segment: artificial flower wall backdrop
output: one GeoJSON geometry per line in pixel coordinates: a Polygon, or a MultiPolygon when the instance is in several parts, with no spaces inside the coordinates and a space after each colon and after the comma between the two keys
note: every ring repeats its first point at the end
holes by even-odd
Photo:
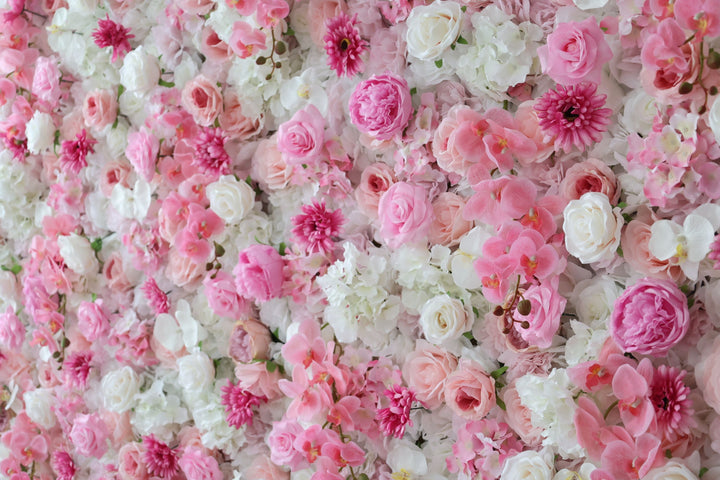
{"type": "Polygon", "coordinates": [[[0,477],[12,480],[470,480],[720,480],[720,100],[720,0],[5,0],[0,3],[0,477]]]}

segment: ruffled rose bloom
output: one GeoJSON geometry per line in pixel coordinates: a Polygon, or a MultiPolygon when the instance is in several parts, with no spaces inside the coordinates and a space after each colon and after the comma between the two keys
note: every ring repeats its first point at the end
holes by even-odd
{"type": "Polygon", "coordinates": [[[146,480],[150,478],[146,465],[143,458],[145,451],[141,443],[137,442],[129,442],[122,446],[118,453],[118,471],[119,477],[123,480],[146,480]]]}
{"type": "Polygon", "coordinates": [[[250,466],[245,471],[245,475],[247,478],[251,478],[259,480],[290,480],[290,473],[276,465],[265,455],[261,455],[255,457],[250,466]]]}
{"type": "Polygon", "coordinates": [[[221,113],[223,106],[223,98],[215,82],[212,81],[203,75],[200,75],[186,83],[182,91],[181,99],[183,107],[190,113],[198,124],[206,127],[212,125],[216,117],[221,113]]]}
{"type": "Polygon", "coordinates": [[[620,190],[617,186],[617,181],[614,173],[603,161],[593,158],[586,159],[586,161],[574,164],[567,170],[563,179],[560,185],[560,192],[567,200],[577,200],[584,194],[588,192],[597,192],[605,194],[608,198],[611,204],[616,204],[620,196],[620,190]]]}
{"type": "Polygon", "coordinates": [[[465,206],[465,200],[458,195],[450,192],[444,192],[439,195],[432,204],[434,214],[434,218],[431,224],[429,234],[429,239],[431,243],[442,245],[449,247],[459,244],[461,238],[473,228],[474,222],[463,219],[462,212],[465,206]]]}
{"type": "Polygon", "coordinates": [[[448,376],[444,390],[444,395],[447,405],[458,415],[469,420],[479,420],[485,417],[496,404],[495,387],[495,381],[475,361],[462,359],[457,370],[448,376]]]}
{"type": "Polygon", "coordinates": [[[720,336],[715,338],[712,344],[703,349],[703,355],[701,360],[695,367],[695,376],[698,385],[703,395],[704,401],[720,415],[720,336]]]}
{"type": "Polygon", "coordinates": [[[542,284],[531,286],[524,294],[524,298],[532,303],[530,314],[523,316],[515,309],[513,316],[515,328],[519,334],[529,345],[541,348],[547,348],[551,346],[553,337],[559,328],[561,316],[567,302],[565,298],[559,295],[555,289],[542,284]],[[521,327],[518,322],[528,321],[529,325],[527,329],[521,327]]]}
{"type": "Polygon", "coordinates": [[[423,306],[420,313],[419,323],[427,340],[435,345],[459,338],[463,333],[470,330],[472,326],[472,319],[468,315],[461,301],[444,294],[429,299],[423,306]]]}
{"type": "Polygon", "coordinates": [[[505,420],[508,424],[518,435],[523,442],[531,446],[535,445],[539,445],[542,439],[542,428],[535,427],[532,423],[530,410],[522,404],[520,397],[514,384],[512,384],[502,390],[502,396],[506,409],[507,414],[505,420]]]}
{"type": "Polygon", "coordinates": [[[205,295],[211,308],[216,315],[223,317],[235,319],[239,318],[248,311],[247,301],[238,295],[233,278],[228,272],[220,271],[213,278],[209,275],[202,281],[205,288],[205,295]]]}
{"type": "Polygon", "coordinates": [[[84,100],[82,110],[85,126],[101,130],[106,126],[113,123],[117,115],[117,109],[118,107],[115,93],[105,90],[93,90],[87,94],[84,100]]]}
{"type": "Polygon", "coordinates": [[[378,140],[389,140],[399,133],[406,127],[413,112],[412,100],[409,87],[405,79],[394,74],[388,73],[381,75],[375,75],[357,85],[349,100],[349,108],[351,121],[360,131],[378,140]]]}
{"type": "Polygon", "coordinates": [[[252,160],[252,178],[256,180],[264,189],[275,190],[281,190],[287,186],[292,176],[293,168],[283,157],[281,153],[278,149],[275,137],[260,141],[252,160]]]}
{"type": "Polygon", "coordinates": [[[260,245],[256,244],[248,247],[239,253],[239,261],[233,272],[235,279],[237,291],[241,296],[259,301],[267,301],[280,295],[282,291],[283,277],[283,259],[275,249],[267,245],[260,245]]]}
{"type": "Polygon", "coordinates": [[[458,363],[456,357],[443,349],[432,345],[425,341],[419,339],[414,351],[407,355],[403,370],[403,375],[410,389],[416,394],[416,398],[424,404],[428,409],[435,409],[443,404],[445,383],[448,377],[455,369],[458,363]]]}
{"type": "Polygon", "coordinates": [[[79,329],[83,336],[89,341],[93,341],[98,339],[106,333],[110,326],[107,313],[103,307],[103,300],[98,300],[95,302],[81,302],[78,308],[77,315],[79,329]]]}
{"type": "Polygon", "coordinates": [[[668,280],[659,280],[646,277],[627,289],[615,302],[609,326],[611,336],[620,348],[627,352],[631,352],[659,357],[666,355],[668,351],[684,337],[688,330],[690,321],[686,297],[674,283],[668,280]]]}
{"type": "Polygon", "coordinates": [[[418,241],[423,239],[429,230],[433,217],[433,210],[426,191],[423,187],[403,182],[399,182],[392,185],[380,198],[378,212],[381,228],[381,232],[388,246],[395,248],[405,243],[418,241]]]}
{"type": "Polygon", "coordinates": [[[386,164],[382,162],[377,162],[364,169],[361,176],[360,183],[355,191],[355,197],[359,207],[368,217],[377,218],[379,201],[382,196],[396,181],[395,176],[391,168],[386,164]]]}
{"type": "Polygon", "coordinates": [[[111,160],[103,164],[99,180],[99,184],[100,190],[106,197],[110,198],[114,187],[118,184],[126,188],[129,187],[127,180],[131,171],[130,165],[125,162],[111,160]]]}
{"type": "Polygon", "coordinates": [[[236,323],[230,337],[228,355],[236,361],[243,363],[247,363],[257,359],[267,359],[271,337],[269,330],[265,325],[258,321],[253,319],[245,319],[236,323]]]}
{"type": "Polygon", "coordinates": [[[189,289],[196,287],[203,277],[205,273],[205,264],[193,262],[191,259],[180,254],[172,248],[169,255],[169,261],[166,270],[167,277],[176,285],[180,287],[185,287],[189,289]]]}
{"type": "Polygon", "coordinates": [[[500,478],[503,480],[519,479],[528,480],[551,480],[553,477],[553,468],[539,452],[530,450],[520,453],[507,459],[503,467],[502,473],[500,478]]]}
{"type": "Polygon", "coordinates": [[[188,480],[223,480],[223,475],[215,458],[204,453],[201,449],[195,448],[186,448],[178,462],[180,468],[188,480]]]}
{"type": "Polygon", "coordinates": [[[177,5],[186,13],[193,15],[204,15],[210,12],[214,5],[214,2],[211,0],[177,0],[177,5]]]}
{"type": "Polygon", "coordinates": [[[277,148],[283,155],[285,159],[291,162],[301,163],[305,161],[310,161],[319,156],[324,145],[324,135],[325,119],[315,106],[310,104],[303,109],[297,111],[290,120],[280,125],[277,138],[277,148]]]}
{"type": "Polygon", "coordinates": [[[456,40],[460,33],[462,15],[461,6],[457,2],[440,0],[427,5],[419,5],[412,9],[406,21],[407,29],[406,37],[408,54],[422,60],[433,60],[439,57],[456,40]]]}
{"type": "Polygon", "coordinates": [[[278,386],[278,383],[281,378],[279,371],[277,369],[272,372],[268,371],[264,362],[255,362],[253,363],[238,363],[235,367],[235,375],[238,380],[238,384],[243,390],[247,390],[255,396],[264,397],[271,401],[283,395],[278,386]]]}
{"type": "Polygon", "coordinates": [[[246,112],[243,112],[243,106],[238,96],[234,94],[230,94],[225,97],[224,108],[219,117],[219,125],[227,135],[231,138],[242,141],[250,138],[257,134],[262,127],[262,113],[258,116],[250,115],[246,112]]]}
{"type": "Polygon", "coordinates": [[[72,428],[69,435],[69,439],[75,447],[76,451],[81,455],[98,458],[102,457],[108,448],[106,441],[109,435],[107,427],[100,417],[96,414],[90,415],[80,415],[76,417],[72,424],[72,428]]]}
{"type": "Polygon", "coordinates": [[[580,199],[569,202],[563,213],[564,218],[563,229],[565,233],[565,242],[568,252],[579,259],[584,264],[599,262],[608,262],[614,258],[619,245],[623,221],[619,208],[613,209],[605,193],[589,192],[582,195],[580,199]]]}

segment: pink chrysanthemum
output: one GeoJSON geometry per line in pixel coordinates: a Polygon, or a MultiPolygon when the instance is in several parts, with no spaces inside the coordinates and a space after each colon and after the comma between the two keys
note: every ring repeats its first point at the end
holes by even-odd
{"type": "Polygon", "coordinates": [[[709,259],[715,261],[713,268],[720,271],[720,235],[715,237],[715,238],[710,247],[710,251],[708,255],[709,259]]]}
{"type": "Polygon", "coordinates": [[[339,235],[344,218],[340,209],[331,212],[327,210],[324,200],[322,203],[316,201],[311,204],[302,206],[302,214],[293,217],[292,221],[295,226],[292,230],[296,243],[308,253],[326,253],[332,250],[334,244],[331,238],[339,235]]]}
{"type": "Polygon", "coordinates": [[[143,284],[142,289],[150,305],[157,315],[164,313],[168,313],[169,309],[169,304],[167,296],[158,286],[156,282],[153,278],[150,278],[143,284]]]}
{"type": "Polygon", "coordinates": [[[254,413],[251,409],[266,400],[262,397],[258,397],[247,391],[242,389],[239,385],[235,385],[231,382],[221,388],[223,394],[221,398],[221,404],[225,406],[225,410],[227,414],[227,423],[232,426],[238,429],[245,425],[251,425],[254,413]]]}
{"type": "Polygon", "coordinates": [[[606,130],[612,110],[608,108],[602,108],[605,103],[606,95],[596,95],[596,85],[591,82],[570,86],[558,85],[556,90],[549,90],[539,99],[534,107],[538,114],[539,124],[546,136],[545,141],[550,141],[553,137],[555,150],[561,148],[568,153],[574,145],[582,151],[589,145],[602,139],[602,133],[606,130]]]}
{"type": "Polygon", "coordinates": [[[71,456],[66,451],[56,451],[52,457],[52,467],[57,475],[57,480],[73,480],[76,470],[74,462],[71,456]]]}
{"type": "Polygon", "coordinates": [[[220,128],[203,128],[197,136],[194,143],[195,155],[192,163],[202,169],[204,173],[218,175],[225,175],[230,173],[229,167],[231,160],[227,152],[224,147],[226,138],[220,128]]]}
{"type": "Polygon", "coordinates": [[[143,444],[145,448],[144,458],[147,469],[150,474],[161,478],[172,478],[178,472],[179,466],[177,454],[166,444],[157,440],[153,434],[143,437],[143,444]]]}
{"type": "Polygon", "coordinates": [[[338,77],[354,75],[362,70],[363,63],[360,57],[367,47],[367,43],[361,38],[358,30],[355,26],[357,19],[357,14],[351,19],[346,13],[340,13],[339,15],[326,21],[326,34],[323,39],[325,43],[325,49],[328,56],[328,65],[337,72],[338,77]]]}
{"type": "Polygon", "coordinates": [[[387,436],[392,435],[399,439],[404,435],[405,429],[408,424],[412,426],[410,415],[412,405],[415,400],[415,394],[407,388],[400,385],[394,385],[391,389],[387,389],[384,393],[390,400],[390,406],[379,410],[377,414],[381,429],[387,436]]]}
{"type": "Polygon", "coordinates": [[[665,438],[673,439],[678,436],[690,434],[690,428],[694,426],[692,402],[689,397],[690,389],[682,382],[686,372],[673,367],[662,365],[654,372],[651,388],[650,399],[654,406],[659,430],[664,433],[665,438]]]}
{"type": "Polygon", "coordinates": [[[113,47],[113,53],[111,61],[115,62],[117,58],[123,56],[131,50],[129,39],[135,36],[129,33],[130,29],[123,26],[109,19],[109,15],[106,14],[106,19],[100,19],[98,22],[98,28],[92,32],[92,36],[97,46],[101,48],[109,47],[113,47]]]}
{"type": "Polygon", "coordinates": [[[81,169],[88,165],[86,158],[89,153],[94,153],[94,146],[98,141],[88,137],[85,128],[76,136],[75,140],[66,140],[62,142],[61,153],[59,160],[64,171],[76,175],[80,172],[81,169]]]}
{"type": "Polygon", "coordinates": [[[70,354],[63,362],[63,368],[70,384],[77,387],[83,387],[86,385],[89,374],[91,361],[93,357],[93,353],[89,351],[81,351],[70,354]]]}

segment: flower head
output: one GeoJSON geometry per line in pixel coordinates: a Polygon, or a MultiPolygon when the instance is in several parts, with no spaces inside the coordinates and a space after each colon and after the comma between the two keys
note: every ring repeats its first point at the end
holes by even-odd
{"type": "Polygon", "coordinates": [[[683,379],[686,374],[684,370],[679,369],[662,365],[655,370],[650,390],[650,399],[655,408],[655,413],[659,429],[667,439],[690,434],[690,428],[694,426],[692,402],[689,397],[690,389],[684,384],[683,379]]]}
{"type": "Polygon", "coordinates": [[[612,110],[608,108],[602,108],[605,102],[606,95],[596,95],[596,85],[592,83],[583,83],[577,85],[567,86],[558,85],[556,90],[549,90],[538,100],[535,109],[538,114],[539,124],[546,136],[546,141],[550,141],[554,137],[554,146],[556,150],[561,148],[568,153],[574,145],[582,151],[593,142],[601,141],[601,134],[606,130],[612,110]]]}
{"type": "Polygon", "coordinates": [[[410,419],[410,413],[412,405],[415,400],[415,394],[407,388],[400,385],[395,385],[390,389],[385,390],[384,395],[390,399],[390,405],[389,407],[378,410],[378,418],[381,430],[387,435],[392,435],[398,438],[402,438],[407,424],[413,425],[410,419]]]}
{"type": "Polygon", "coordinates": [[[221,388],[223,393],[221,400],[221,404],[225,406],[225,410],[227,414],[227,420],[228,424],[238,429],[245,425],[252,425],[253,415],[252,407],[259,405],[265,399],[254,395],[248,391],[244,390],[240,385],[235,385],[230,382],[221,388]]]}
{"type": "Polygon", "coordinates": [[[715,262],[713,268],[720,271],[720,235],[717,235],[714,239],[710,246],[710,251],[707,257],[715,262]]]}
{"type": "Polygon", "coordinates": [[[98,28],[91,33],[93,37],[96,45],[101,48],[109,47],[113,47],[113,53],[111,61],[114,62],[119,56],[123,56],[132,49],[129,43],[129,39],[135,36],[129,33],[130,29],[123,26],[109,19],[109,15],[106,14],[106,19],[100,19],[98,22],[98,28]]]}
{"type": "Polygon", "coordinates": [[[202,169],[204,173],[219,175],[226,175],[230,173],[229,166],[231,161],[230,157],[224,147],[226,138],[220,128],[203,128],[195,139],[194,145],[195,151],[195,155],[193,159],[193,163],[202,169]]]}
{"type": "Polygon", "coordinates": [[[169,310],[169,304],[167,295],[159,288],[156,282],[153,278],[149,278],[142,287],[143,292],[148,300],[151,307],[152,307],[156,314],[167,313],[169,310]]]}
{"type": "Polygon", "coordinates": [[[89,351],[82,351],[73,353],[67,357],[63,363],[63,368],[67,376],[70,383],[75,386],[84,387],[86,384],[90,369],[90,363],[93,357],[93,353],[89,351]]]}
{"type": "Polygon", "coordinates": [[[65,451],[59,450],[54,453],[52,457],[52,466],[57,474],[57,480],[72,480],[77,470],[71,456],[65,451]]]}
{"type": "Polygon", "coordinates": [[[88,165],[86,158],[89,153],[94,153],[94,146],[98,141],[88,137],[85,128],[79,133],[77,134],[75,140],[66,140],[62,142],[60,161],[62,168],[67,172],[77,175],[81,169],[88,165]]]}
{"type": "Polygon", "coordinates": [[[324,202],[314,202],[310,205],[304,205],[302,208],[302,214],[295,216],[292,220],[294,227],[292,232],[298,244],[309,253],[326,253],[333,249],[333,241],[330,239],[338,235],[344,220],[341,210],[328,211],[324,202]]]}
{"type": "Polygon", "coordinates": [[[145,448],[144,458],[148,472],[152,475],[162,478],[172,478],[178,471],[179,467],[177,454],[166,444],[157,440],[153,434],[143,437],[143,444],[145,448]]]}
{"type": "Polygon", "coordinates": [[[355,25],[357,21],[357,13],[352,19],[343,12],[337,16],[326,21],[326,34],[323,39],[325,43],[325,49],[328,56],[328,64],[337,74],[339,78],[344,75],[349,77],[361,71],[363,67],[363,63],[360,56],[367,49],[367,43],[361,38],[358,30],[355,25]]]}

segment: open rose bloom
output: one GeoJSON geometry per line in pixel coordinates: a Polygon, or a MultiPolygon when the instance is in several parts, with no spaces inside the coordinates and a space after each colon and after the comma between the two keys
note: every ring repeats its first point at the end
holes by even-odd
{"type": "Polygon", "coordinates": [[[720,480],[720,0],[136,0],[132,1],[8,0],[0,3],[0,478],[12,480],[720,480]]]}

